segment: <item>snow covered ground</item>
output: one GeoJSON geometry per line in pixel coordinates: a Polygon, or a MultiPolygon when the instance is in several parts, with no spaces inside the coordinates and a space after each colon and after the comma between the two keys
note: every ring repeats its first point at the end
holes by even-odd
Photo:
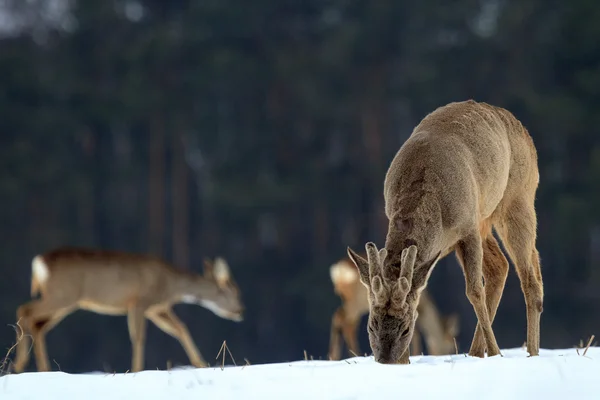
{"type": "Polygon", "coordinates": [[[31,399],[75,399],[98,400],[137,399],[262,399],[394,399],[405,398],[432,399],[528,399],[600,399],[600,348],[589,348],[585,357],[577,354],[576,349],[542,350],[539,357],[530,358],[523,349],[503,350],[503,356],[481,359],[467,357],[463,354],[448,356],[411,356],[411,365],[383,365],[375,363],[372,357],[360,357],[339,361],[304,361],[236,367],[196,369],[189,368],[166,371],[150,371],[122,374],[69,374],[60,372],[28,373],[0,377],[0,400],[31,399]]]}

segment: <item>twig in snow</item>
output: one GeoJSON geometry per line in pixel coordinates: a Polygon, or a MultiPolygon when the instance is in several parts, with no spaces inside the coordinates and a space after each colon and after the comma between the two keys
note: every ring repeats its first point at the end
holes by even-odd
{"type": "Polygon", "coordinates": [[[583,353],[583,356],[585,356],[591,344],[595,337],[595,335],[592,335],[589,340],[585,349],[583,353]]]}

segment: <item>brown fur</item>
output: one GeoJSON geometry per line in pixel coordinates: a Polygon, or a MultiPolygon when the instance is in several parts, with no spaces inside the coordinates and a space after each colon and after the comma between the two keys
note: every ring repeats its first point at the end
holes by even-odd
{"type": "MultiPolygon", "coordinates": [[[[329,357],[332,361],[341,359],[342,336],[349,351],[355,355],[361,355],[357,337],[357,328],[362,317],[369,312],[368,291],[358,278],[358,274],[350,259],[342,259],[331,267],[331,278],[335,293],[341,297],[342,304],[333,314],[331,324],[329,357]]],[[[449,354],[455,351],[454,338],[458,335],[459,329],[458,315],[441,316],[428,292],[424,289],[417,309],[419,316],[417,320],[417,330],[412,338],[411,347],[411,354],[416,355],[421,354],[420,338],[419,331],[422,335],[427,345],[428,354],[435,355],[449,354]]]]}
{"type": "Polygon", "coordinates": [[[238,287],[231,277],[228,267],[224,260],[213,263],[205,259],[204,275],[177,269],[157,258],[144,255],[114,251],[74,248],[62,248],[35,257],[32,263],[32,297],[41,292],[41,297],[20,306],[17,311],[17,319],[26,333],[18,340],[14,372],[22,372],[29,361],[29,342],[27,334],[32,335],[38,371],[50,371],[44,336],[69,314],[78,309],[83,309],[107,315],[127,315],[129,331],[132,343],[132,372],[143,370],[145,338],[146,317],[166,333],[176,338],[182,345],[193,365],[200,367],[207,365],[193,341],[184,323],[177,318],[172,309],[173,305],[180,302],[191,302],[205,306],[221,317],[238,321],[242,321],[243,307],[238,287]]]}
{"type": "Polygon", "coordinates": [[[385,211],[389,221],[385,247],[378,251],[373,243],[366,243],[367,261],[349,248],[348,252],[359,270],[361,280],[369,289],[370,310],[368,327],[371,346],[376,360],[383,363],[408,363],[408,347],[414,327],[419,298],[437,261],[452,251],[456,252],[465,276],[467,297],[474,308],[478,322],[469,355],[480,357],[499,355],[500,351],[491,326],[503,291],[509,265],[492,233],[492,227],[499,234],[516,269],[525,298],[527,317],[527,349],[531,356],[539,355],[540,319],[543,307],[543,285],[538,252],[536,248],[536,216],[534,201],[539,179],[536,149],[528,132],[510,112],[501,108],[470,100],[452,103],[437,109],[424,118],[398,152],[389,167],[384,184],[385,211]]]}

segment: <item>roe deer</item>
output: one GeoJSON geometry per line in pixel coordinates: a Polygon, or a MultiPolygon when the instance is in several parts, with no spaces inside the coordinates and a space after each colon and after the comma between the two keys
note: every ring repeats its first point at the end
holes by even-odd
{"type": "MultiPolygon", "coordinates": [[[[341,350],[342,344],[340,340],[342,336],[350,352],[356,355],[361,355],[357,337],[357,329],[361,319],[369,311],[368,294],[367,290],[359,280],[358,272],[349,259],[342,259],[330,267],[330,275],[334,288],[334,292],[342,299],[342,304],[334,313],[332,317],[329,356],[330,360],[339,360],[341,356],[341,350]]],[[[420,315],[417,319],[417,328],[423,336],[428,350],[428,354],[435,355],[452,354],[455,350],[454,338],[458,335],[459,329],[458,315],[440,316],[439,312],[427,290],[423,290],[417,310],[420,315]]],[[[416,355],[421,354],[420,336],[414,333],[411,343],[411,354],[416,355]]]]}
{"type": "Polygon", "coordinates": [[[173,312],[172,306],[180,302],[198,304],[210,310],[218,316],[235,321],[243,320],[243,306],[238,288],[231,276],[227,263],[221,258],[216,258],[213,263],[206,259],[203,275],[175,268],[157,257],[116,251],[75,248],[61,248],[34,257],[32,263],[31,296],[35,297],[39,292],[42,296],[18,307],[17,317],[26,335],[19,335],[14,366],[15,372],[22,372],[29,360],[29,342],[27,333],[31,333],[38,372],[50,370],[44,335],[68,315],[79,308],[106,315],[127,315],[128,328],[132,345],[132,372],[143,370],[146,323],[145,317],[166,333],[174,337],[180,342],[193,365],[201,368],[207,365],[193,341],[186,326],[173,312]]]}
{"type": "Polygon", "coordinates": [[[366,244],[367,260],[348,248],[348,253],[358,269],[362,283],[368,287],[370,308],[368,324],[369,339],[376,362],[409,364],[408,348],[414,328],[419,297],[437,261],[454,250],[465,275],[466,295],[473,307],[478,320],[469,355],[481,357],[499,355],[500,351],[492,329],[492,323],[501,298],[508,272],[508,262],[492,233],[494,227],[516,268],[525,300],[527,320],[527,349],[531,357],[539,354],[540,318],[543,308],[543,286],[539,256],[536,246],[537,219],[534,204],[539,178],[536,149],[526,128],[506,109],[470,100],[450,103],[435,110],[420,122],[392,160],[384,181],[385,212],[389,222],[384,248],[380,250],[371,241],[366,244]]]}

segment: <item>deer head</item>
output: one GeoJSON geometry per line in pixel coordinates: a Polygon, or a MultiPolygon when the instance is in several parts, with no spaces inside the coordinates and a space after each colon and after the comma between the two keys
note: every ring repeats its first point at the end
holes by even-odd
{"type": "MultiPolygon", "coordinates": [[[[400,271],[383,271],[383,262],[387,255],[387,249],[378,250],[374,243],[370,242],[365,245],[367,256],[367,260],[361,257],[348,246],[348,254],[358,269],[361,282],[367,287],[369,294],[368,336],[375,360],[381,363],[392,363],[409,364],[409,346],[418,314],[416,308],[419,301],[419,294],[425,287],[428,274],[424,274],[420,267],[416,272],[414,268],[417,255],[417,247],[412,245],[402,250],[400,271]]],[[[424,266],[429,270],[430,266],[424,266]]]]}
{"type": "Polygon", "coordinates": [[[239,289],[232,277],[227,263],[222,257],[217,257],[212,261],[208,259],[204,259],[204,279],[215,285],[216,289],[215,294],[210,297],[198,298],[198,303],[211,311],[220,317],[239,322],[243,320],[243,306],[239,289]]]}

